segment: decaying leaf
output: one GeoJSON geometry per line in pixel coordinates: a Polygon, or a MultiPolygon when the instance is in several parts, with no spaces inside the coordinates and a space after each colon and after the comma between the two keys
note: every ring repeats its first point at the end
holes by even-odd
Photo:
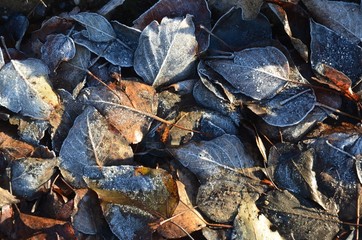
{"type": "Polygon", "coordinates": [[[48,75],[49,71],[47,66],[40,60],[36,59],[28,59],[26,60],[12,60],[3,67],[0,71],[0,104],[12,111],[20,114],[38,119],[48,119],[55,106],[58,105],[58,100],[57,96],[53,91],[51,86],[48,81],[48,75]]]}
{"type": "Polygon", "coordinates": [[[86,184],[83,180],[84,168],[88,166],[96,166],[101,167],[105,165],[115,165],[131,163],[133,159],[133,151],[124,138],[118,131],[108,124],[105,118],[93,107],[89,106],[75,120],[73,126],[70,130],[60,150],[59,156],[60,160],[60,164],[59,166],[64,177],[76,188],[85,188],[86,184]]]}
{"type": "Polygon", "coordinates": [[[191,15],[188,15],[184,18],[177,18],[171,19],[166,17],[161,20],[160,24],[156,21],[151,22],[142,32],[140,38],[138,47],[135,53],[134,67],[136,72],[142,77],[145,82],[155,87],[157,87],[173,83],[187,77],[194,66],[197,52],[197,42],[195,38],[195,27],[191,15]]]}
{"type": "Polygon", "coordinates": [[[57,164],[57,160],[55,159],[25,158],[27,159],[21,159],[11,162],[11,178],[12,188],[15,195],[29,199],[32,199],[41,186],[49,180],[53,174],[55,170],[54,168],[57,164]]]}
{"type": "Polygon", "coordinates": [[[266,215],[261,214],[255,203],[254,199],[246,193],[243,198],[243,202],[241,203],[239,207],[237,216],[235,217],[233,225],[234,225],[233,234],[237,239],[244,239],[267,240],[280,240],[285,239],[280,236],[279,231],[273,231],[271,227],[272,227],[272,223],[264,216],[266,215]]]}
{"type": "Polygon", "coordinates": [[[287,191],[281,192],[277,190],[274,190],[261,198],[257,203],[257,204],[261,211],[277,228],[282,237],[289,239],[298,238],[300,237],[304,239],[316,238],[321,239],[332,239],[338,232],[340,227],[338,219],[336,215],[314,208],[310,204],[305,207],[305,203],[299,200],[287,191]]]}
{"type": "Polygon", "coordinates": [[[139,143],[147,132],[153,119],[148,117],[148,113],[152,115],[157,113],[157,95],[154,88],[145,84],[133,81],[122,80],[119,84],[113,86],[115,90],[111,91],[107,88],[101,87],[95,87],[84,89],[83,94],[84,102],[95,107],[102,115],[106,117],[107,121],[118,130],[127,141],[134,144],[139,143]]]}
{"type": "Polygon", "coordinates": [[[15,204],[19,202],[20,201],[8,191],[2,188],[0,188],[0,208],[2,208],[7,205],[15,204]]]}
{"type": "Polygon", "coordinates": [[[172,178],[172,176],[162,169],[154,169],[143,167],[139,167],[123,165],[124,166],[105,166],[100,169],[97,167],[88,167],[84,169],[84,179],[88,186],[96,192],[100,199],[107,202],[137,207],[152,214],[158,214],[161,216],[167,217],[171,216],[179,202],[179,199],[176,182],[172,178]]]}
{"type": "Polygon", "coordinates": [[[180,195],[180,200],[178,205],[173,215],[174,217],[157,228],[157,232],[166,238],[170,239],[176,238],[180,238],[186,236],[186,232],[190,234],[195,231],[199,230],[206,226],[205,221],[203,218],[192,205],[185,189],[185,185],[178,181],[177,180],[178,191],[179,197],[180,195]]]}
{"type": "Polygon", "coordinates": [[[3,158],[9,160],[11,160],[23,158],[30,157],[31,155],[35,150],[35,146],[34,146],[30,144],[19,140],[16,136],[4,133],[5,132],[0,132],[0,152],[3,158]]]}

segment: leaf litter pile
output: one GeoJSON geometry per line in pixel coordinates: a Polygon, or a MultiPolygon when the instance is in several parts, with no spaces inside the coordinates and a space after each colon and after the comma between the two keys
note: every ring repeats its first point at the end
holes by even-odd
{"type": "Polygon", "coordinates": [[[40,0],[28,16],[19,13],[3,18],[0,32],[3,36],[0,54],[0,209],[0,239],[326,239],[359,239],[362,198],[362,134],[361,120],[362,42],[362,8],[359,2],[315,0],[267,1],[160,0],[147,6],[141,1],[113,1],[89,9],[80,1],[71,1],[55,14],[49,12],[51,6],[40,0]]]}

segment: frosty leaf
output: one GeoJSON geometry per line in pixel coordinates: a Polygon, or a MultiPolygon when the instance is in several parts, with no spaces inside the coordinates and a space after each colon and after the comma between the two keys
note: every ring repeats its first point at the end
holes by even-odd
{"type": "Polygon", "coordinates": [[[243,144],[236,136],[225,134],[224,135],[209,141],[202,141],[199,143],[192,142],[188,144],[175,149],[170,149],[176,159],[196,175],[201,182],[205,182],[209,177],[223,173],[223,170],[227,170],[236,172],[240,169],[254,166],[253,159],[248,154],[243,144]]]}
{"type": "Polygon", "coordinates": [[[265,47],[263,48],[251,48],[235,53],[234,61],[228,60],[209,60],[205,62],[208,65],[221,75],[235,88],[234,93],[242,93],[257,100],[261,100],[265,98],[270,98],[276,95],[277,92],[287,83],[286,80],[289,76],[289,64],[287,59],[281,51],[274,47],[265,47]]]}
{"type": "Polygon", "coordinates": [[[201,29],[201,25],[209,30],[211,28],[210,19],[211,14],[206,1],[204,0],[176,0],[178,1],[170,0],[162,0],[159,1],[149,9],[145,12],[133,22],[135,27],[142,30],[150,23],[154,20],[160,22],[163,17],[175,18],[176,17],[183,17],[188,14],[193,15],[193,20],[196,28],[195,33],[199,46],[199,51],[205,51],[208,46],[209,42],[209,37],[207,32],[201,29]]]}
{"type": "Polygon", "coordinates": [[[45,132],[49,127],[49,123],[48,121],[40,120],[30,120],[26,118],[18,116],[14,116],[9,119],[9,123],[13,125],[18,125],[18,134],[22,140],[37,145],[41,139],[43,139],[45,132]]]}
{"type": "Polygon", "coordinates": [[[57,160],[55,159],[25,158],[27,159],[21,159],[11,162],[11,178],[12,188],[15,195],[29,199],[33,198],[35,194],[43,184],[49,180],[53,174],[55,170],[54,168],[57,164],[57,160]]]}
{"type": "Polygon", "coordinates": [[[282,191],[275,190],[264,196],[258,201],[258,206],[261,211],[277,228],[282,237],[287,239],[291,239],[295,236],[303,236],[303,239],[332,239],[338,232],[340,227],[338,223],[339,222],[338,217],[331,213],[314,208],[310,205],[306,206],[291,194],[287,191],[282,191]]]}
{"type": "Polygon", "coordinates": [[[72,18],[86,27],[86,32],[82,32],[83,36],[94,42],[105,42],[113,40],[116,38],[116,34],[108,20],[102,16],[96,13],[93,13],[83,12],[72,16],[72,18]]]}
{"type": "Polygon", "coordinates": [[[316,202],[324,209],[326,209],[325,200],[322,195],[318,190],[316,174],[313,170],[313,166],[315,158],[313,149],[302,151],[293,145],[285,144],[277,147],[278,151],[271,150],[269,157],[269,163],[273,162],[274,170],[274,179],[275,183],[279,188],[288,190],[304,198],[308,198],[316,202]]]}
{"type": "Polygon", "coordinates": [[[41,58],[49,67],[49,68],[52,72],[56,71],[56,70],[60,63],[64,61],[68,61],[74,57],[76,53],[75,45],[72,39],[69,37],[62,34],[59,34],[55,35],[49,35],[46,40],[44,44],[41,48],[41,54],[42,54],[41,58]]]}
{"type": "Polygon", "coordinates": [[[341,35],[345,37],[350,41],[357,44],[362,41],[362,31],[361,27],[362,23],[362,12],[359,5],[355,3],[349,2],[336,1],[316,0],[302,0],[302,1],[308,9],[314,19],[329,28],[341,35]]]}
{"type": "Polygon", "coordinates": [[[197,42],[194,35],[195,29],[191,16],[187,15],[184,19],[179,18],[171,19],[164,17],[159,25],[156,21],[151,22],[142,32],[140,38],[138,47],[135,53],[134,69],[141,76],[146,83],[151,84],[155,87],[170,84],[183,79],[189,74],[193,67],[197,52],[197,42]]]}
{"type": "Polygon", "coordinates": [[[79,45],[76,45],[76,53],[74,57],[70,61],[66,62],[62,62],[57,69],[57,74],[51,78],[53,84],[55,89],[59,89],[59,88],[67,90],[70,93],[74,94],[75,96],[78,95],[77,88],[80,85],[85,81],[86,75],[85,68],[86,70],[90,66],[90,62],[91,54],[89,50],[79,45]]]}
{"type": "Polygon", "coordinates": [[[113,233],[120,239],[152,239],[152,230],[150,226],[152,222],[156,221],[156,218],[149,213],[136,207],[132,206],[123,205],[115,204],[105,204],[104,208],[103,206],[104,215],[113,233]]]}
{"type": "Polygon", "coordinates": [[[344,128],[342,132],[338,132],[338,129],[332,129],[332,133],[327,131],[322,137],[317,138],[313,141],[306,141],[308,148],[312,148],[315,152],[317,161],[314,162],[314,171],[317,173],[318,189],[321,193],[327,196],[333,196],[334,203],[338,208],[340,218],[348,221],[352,219],[355,213],[356,205],[356,200],[358,197],[357,185],[359,184],[358,174],[356,174],[356,165],[359,162],[358,157],[362,155],[361,148],[362,139],[358,129],[354,128],[351,133],[344,128]]]}
{"type": "Polygon", "coordinates": [[[315,105],[316,101],[315,95],[311,89],[303,87],[292,87],[284,90],[274,97],[261,103],[261,107],[265,112],[261,116],[265,122],[271,125],[276,126],[282,127],[291,126],[297,124],[303,120],[313,109],[315,105]]]}
{"type": "Polygon", "coordinates": [[[98,197],[94,192],[88,189],[80,189],[76,191],[76,196],[74,202],[74,213],[72,217],[72,221],[73,225],[76,230],[86,234],[102,236],[109,239],[110,238],[109,234],[110,230],[104,218],[98,197]]]}
{"type": "Polygon", "coordinates": [[[2,188],[0,188],[0,209],[7,205],[9,205],[14,204],[19,202],[10,192],[2,188]]]}
{"type": "Polygon", "coordinates": [[[72,126],[74,121],[78,115],[82,112],[83,107],[84,107],[82,103],[73,98],[73,97],[70,93],[63,89],[57,90],[62,103],[62,108],[58,110],[57,114],[51,119],[50,123],[52,126],[52,146],[55,152],[59,152],[62,144],[72,126]]]}
{"type": "Polygon", "coordinates": [[[172,176],[162,169],[153,169],[144,167],[124,166],[109,166],[100,168],[96,167],[88,167],[84,169],[84,179],[88,186],[90,188],[96,192],[103,201],[125,205],[134,206],[151,213],[156,212],[162,216],[168,217],[173,213],[178,203],[178,195],[176,182],[172,178],[172,176]]]}
{"type": "Polygon", "coordinates": [[[37,59],[29,59],[25,60],[12,60],[3,67],[0,71],[0,105],[5,107],[14,112],[19,113],[25,116],[29,116],[38,119],[47,119],[55,106],[58,104],[58,100],[57,96],[53,91],[47,79],[49,71],[46,65],[41,61],[37,59]]]}
{"type": "Polygon", "coordinates": [[[242,10],[238,9],[232,8],[219,19],[216,23],[211,32],[216,35],[219,39],[216,39],[215,37],[210,37],[210,45],[209,49],[213,50],[232,51],[238,51],[246,47],[246,46],[254,44],[259,41],[267,40],[271,39],[272,35],[271,27],[269,21],[264,15],[260,14],[254,19],[249,21],[243,20],[242,15],[242,10]],[[225,42],[226,43],[221,43],[220,39],[225,42]]]}
{"type": "Polygon", "coordinates": [[[113,92],[106,88],[102,87],[85,89],[83,93],[84,102],[97,108],[100,113],[106,117],[108,122],[122,133],[129,143],[139,143],[147,132],[152,120],[146,114],[157,114],[157,95],[155,89],[145,84],[137,82],[122,80],[119,85],[115,85],[113,92]]]}
{"type": "Polygon", "coordinates": [[[132,28],[126,26],[117,22],[113,20],[112,25],[114,28],[116,36],[113,40],[106,42],[98,42],[88,39],[87,37],[83,36],[81,32],[73,35],[74,41],[78,44],[85,47],[91,51],[99,56],[103,57],[111,63],[120,66],[125,67],[129,67],[133,65],[133,56],[138,44],[138,40],[140,32],[132,28]]]}
{"type": "Polygon", "coordinates": [[[59,166],[63,175],[74,187],[79,188],[86,187],[86,186],[83,180],[84,168],[87,166],[101,166],[106,165],[128,163],[132,160],[133,156],[132,150],[121,134],[108,124],[106,120],[95,108],[90,106],[83,111],[76,119],[65,140],[60,150],[59,156],[60,160],[60,164],[59,166]]]}
{"type": "Polygon", "coordinates": [[[348,76],[352,81],[352,83],[356,83],[360,79],[362,78],[362,68],[360,67],[362,63],[362,48],[356,44],[354,44],[344,37],[339,35],[333,31],[324,26],[314,22],[315,21],[311,21],[311,62],[312,68],[318,72],[317,66],[320,64],[324,64],[334,68],[348,76]]]}

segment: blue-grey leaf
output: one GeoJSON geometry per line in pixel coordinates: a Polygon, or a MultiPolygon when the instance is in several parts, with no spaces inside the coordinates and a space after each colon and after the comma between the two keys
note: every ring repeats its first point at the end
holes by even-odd
{"type": "Polygon", "coordinates": [[[145,82],[156,87],[173,83],[182,80],[188,76],[193,69],[196,58],[198,44],[195,37],[195,28],[192,20],[192,16],[188,15],[184,19],[180,18],[170,19],[165,16],[159,25],[156,21],[152,22],[142,31],[138,47],[135,53],[134,67],[136,72],[142,77],[145,82]]]}
{"type": "Polygon", "coordinates": [[[229,90],[235,93],[242,93],[257,100],[261,100],[266,98],[270,98],[276,95],[279,90],[287,83],[289,76],[289,64],[287,59],[281,51],[274,47],[265,47],[261,48],[250,48],[235,53],[234,61],[230,60],[209,60],[204,62],[217,72],[224,77],[224,79],[234,87],[234,90],[229,90]]]}
{"type": "Polygon", "coordinates": [[[83,36],[87,38],[91,41],[98,42],[107,42],[115,39],[116,35],[114,30],[112,26],[108,21],[107,19],[100,15],[96,13],[84,12],[71,16],[72,18],[86,27],[86,32],[83,32],[83,36]]]}

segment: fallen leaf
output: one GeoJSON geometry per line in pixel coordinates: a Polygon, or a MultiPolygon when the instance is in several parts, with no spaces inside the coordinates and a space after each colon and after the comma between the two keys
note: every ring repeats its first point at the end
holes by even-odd
{"type": "Polygon", "coordinates": [[[100,204],[100,202],[96,194],[92,191],[88,189],[80,189],[76,191],[76,195],[74,203],[75,208],[74,209],[72,218],[72,222],[75,229],[85,234],[92,235],[107,237],[110,237],[110,230],[104,217],[103,218],[103,213],[100,204]]]}
{"type": "Polygon", "coordinates": [[[51,159],[29,158],[24,159],[20,159],[11,162],[11,179],[12,189],[15,195],[21,197],[28,199],[33,199],[38,190],[51,178],[55,171],[55,167],[57,164],[57,159],[51,159]]]}
{"type": "Polygon", "coordinates": [[[74,57],[69,61],[60,63],[59,68],[58,66],[56,75],[51,78],[52,83],[55,89],[64,89],[71,93],[75,96],[79,94],[79,86],[83,87],[87,75],[86,70],[90,66],[91,52],[87,49],[79,45],[76,45],[76,52],[74,57]]]}
{"type": "Polygon", "coordinates": [[[92,41],[97,42],[107,42],[115,39],[116,38],[116,34],[112,26],[108,21],[107,19],[100,15],[96,13],[86,12],[82,12],[71,16],[73,19],[86,27],[86,31],[82,31],[82,35],[92,41]]]}
{"type": "Polygon", "coordinates": [[[143,81],[157,88],[162,85],[167,85],[182,80],[188,76],[193,68],[197,52],[197,42],[195,38],[195,29],[191,14],[183,18],[176,18],[172,19],[164,17],[159,25],[157,21],[152,21],[142,32],[140,38],[138,47],[135,53],[134,68],[138,75],[142,77],[143,81]]]}
{"type": "Polygon", "coordinates": [[[248,154],[242,142],[234,135],[225,134],[217,138],[207,141],[201,141],[200,143],[192,142],[175,149],[169,149],[173,155],[182,165],[186,167],[195,174],[201,183],[205,183],[210,176],[218,176],[225,173],[224,171],[239,172],[242,168],[254,167],[254,160],[248,154]]]}
{"type": "Polygon", "coordinates": [[[355,3],[349,2],[337,1],[315,0],[302,0],[303,4],[305,5],[312,16],[315,20],[336,32],[341,35],[345,37],[350,41],[357,44],[362,41],[362,31],[360,27],[362,24],[362,12],[359,5],[355,3]]]}
{"type": "Polygon", "coordinates": [[[162,169],[154,169],[143,167],[137,167],[124,165],[122,166],[106,166],[101,169],[97,167],[89,167],[85,168],[83,177],[89,188],[90,188],[96,192],[102,201],[124,205],[128,205],[133,207],[137,207],[152,214],[158,214],[165,217],[171,217],[179,201],[176,182],[172,178],[172,176],[162,169]]]}
{"type": "Polygon", "coordinates": [[[232,9],[228,8],[226,13],[216,22],[211,32],[217,37],[210,36],[210,43],[209,50],[226,51],[239,51],[243,49],[248,46],[252,45],[259,41],[268,40],[272,38],[272,33],[269,21],[264,15],[260,14],[253,20],[243,20],[242,15],[242,10],[233,8],[232,9]]]}
{"type": "Polygon", "coordinates": [[[84,188],[87,186],[83,180],[84,168],[88,166],[94,166],[101,167],[107,165],[115,165],[131,163],[133,160],[133,151],[124,138],[120,133],[107,123],[106,119],[93,107],[89,106],[75,119],[74,123],[62,145],[59,155],[59,166],[62,174],[71,185],[77,188],[84,188]]]}
{"type": "Polygon", "coordinates": [[[250,48],[239,52],[235,52],[234,60],[207,60],[205,63],[221,75],[228,82],[234,87],[233,93],[242,93],[257,100],[261,100],[267,98],[271,98],[276,95],[279,90],[286,84],[289,77],[289,64],[287,59],[281,51],[274,47],[266,47],[262,48],[250,48]]]}
{"type": "Polygon", "coordinates": [[[46,39],[46,41],[41,48],[41,58],[48,66],[51,72],[55,72],[61,62],[68,61],[74,57],[76,53],[75,45],[72,39],[69,37],[62,34],[57,34],[55,35],[49,35],[46,39]]]}
{"type": "Polygon", "coordinates": [[[103,209],[105,217],[113,233],[120,239],[151,239],[153,230],[150,228],[150,224],[157,219],[147,212],[138,208],[131,206],[116,204],[110,204],[103,204],[103,209]]]}
{"type": "Polygon", "coordinates": [[[295,125],[299,123],[314,109],[316,102],[316,98],[312,89],[305,87],[288,87],[280,92],[275,96],[271,99],[266,100],[261,102],[259,106],[265,111],[261,116],[264,121],[273,126],[283,127],[295,125]]]}
{"type": "Polygon", "coordinates": [[[160,22],[164,17],[173,18],[180,17],[184,17],[188,14],[193,15],[193,21],[195,25],[195,33],[199,46],[199,51],[201,52],[206,50],[209,44],[209,37],[207,32],[200,27],[208,29],[212,28],[211,27],[210,21],[211,13],[205,0],[175,0],[177,1],[169,0],[161,0],[154,5],[140,16],[133,22],[134,26],[139,29],[142,30],[149,24],[154,20],[160,22]]]}
{"type": "Polygon", "coordinates": [[[134,57],[134,53],[138,45],[138,41],[140,33],[139,31],[133,28],[128,27],[116,21],[112,21],[111,26],[115,32],[115,38],[108,41],[101,42],[95,41],[86,36],[80,32],[71,35],[76,43],[87,48],[87,49],[101,57],[103,57],[112,64],[124,67],[129,67],[133,66],[134,57]]]}
{"type": "Polygon", "coordinates": [[[184,237],[188,234],[184,233],[186,232],[190,234],[196,231],[201,229],[206,226],[205,221],[201,215],[197,211],[193,206],[188,196],[183,183],[176,181],[178,188],[178,193],[180,197],[180,201],[173,214],[174,217],[168,221],[157,228],[157,232],[161,234],[164,237],[168,239],[179,238],[184,237]]]}
{"type": "MultiPolygon", "coordinates": [[[[0,194],[1,198],[0,203],[0,208],[2,209],[4,206],[18,203],[19,201],[16,197],[12,195],[9,191],[2,188],[0,188],[0,194]]],[[[1,220],[0,225],[4,220],[1,216],[1,220]]]]}
{"type": "Polygon", "coordinates": [[[0,105],[5,107],[14,112],[37,119],[48,119],[55,106],[58,105],[58,100],[57,96],[53,91],[51,86],[48,81],[48,75],[49,71],[46,65],[41,60],[35,59],[28,59],[26,60],[12,60],[3,67],[0,71],[0,105]]]}
{"type": "Polygon", "coordinates": [[[318,188],[316,173],[313,169],[313,165],[316,160],[313,149],[303,151],[296,146],[291,144],[284,144],[271,149],[269,157],[269,166],[274,166],[273,179],[275,183],[279,188],[288,190],[289,191],[305,198],[309,198],[317,203],[324,209],[326,209],[326,197],[322,195],[318,188]]]}
{"type": "Polygon", "coordinates": [[[315,70],[324,77],[322,79],[318,78],[315,79],[323,84],[327,84],[330,88],[332,88],[341,92],[348,98],[352,100],[357,102],[360,101],[361,97],[360,95],[353,92],[352,87],[352,81],[343,73],[327,65],[322,63],[323,64],[318,64],[315,66],[315,70]]]}
{"type": "Polygon", "coordinates": [[[83,101],[87,104],[94,106],[106,118],[109,123],[121,132],[122,136],[124,136],[129,143],[135,144],[140,142],[145,134],[146,134],[153,119],[147,116],[152,115],[157,113],[157,95],[154,88],[145,84],[133,81],[122,80],[119,84],[113,86],[115,90],[111,91],[107,88],[102,87],[94,88],[88,88],[83,91],[83,101]]]}
{"type": "Polygon", "coordinates": [[[14,116],[9,119],[9,123],[13,125],[17,125],[18,127],[18,134],[22,140],[37,145],[39,144],[40,140],[44,138],[45,132],[49,127],[49,123],[48,121],[40,120],[30,120],[30,119],[19,116],[14,116]]]}
{"type": "Polygon", "coordinates": [[[317,237],[319,239],[332,239],[338,233],[340,226],[337,215],[314,208],[310,205],[304,206],[305,203],[295,197],[287,191],[282,191],[274,190],[258,200],[257,205],[261,210],[261,211],[277,228],[283,238],[292,238],[296,236],[302,236],[303,239],[308,239],[317,237]]]}
{"type": "Polygon", "coordinates": [[[311,52],[311,64],[312,68],[318,72],[317,68],[320,64],[324,64],[329,66],[343,73],[350,78],[354,85],[362,76],[362,68],[360,68],[362,61],[362,48],[356,44],[352,43],[346,38],[337,34],[337,33],[326,27],[311,20],[311,44],[310,48],[311,52]]]}
{"type": "Polygon", "coordinates": [[[0,132],[0,150],[1,154],[4,159],[13,160],[23,158],[30,157],[33,152],[35,151],[35,147],[32,145],[28,143],[21,141],[15,136],[4,132],[0,132]]]}
{"type": "Polygon", "coordinates": [[[244,195],[242,204],[240,204],[237,215],[234,220],[233,225],[234,227],[233,232],[233,236],[239,239],[244,239],[267,240],[280,240],[285,239],[280,236],[279,231],[272,231],[272,223],[262,214],[261,214],[255,203],[254,199],[246,193],[244,195]]]}

